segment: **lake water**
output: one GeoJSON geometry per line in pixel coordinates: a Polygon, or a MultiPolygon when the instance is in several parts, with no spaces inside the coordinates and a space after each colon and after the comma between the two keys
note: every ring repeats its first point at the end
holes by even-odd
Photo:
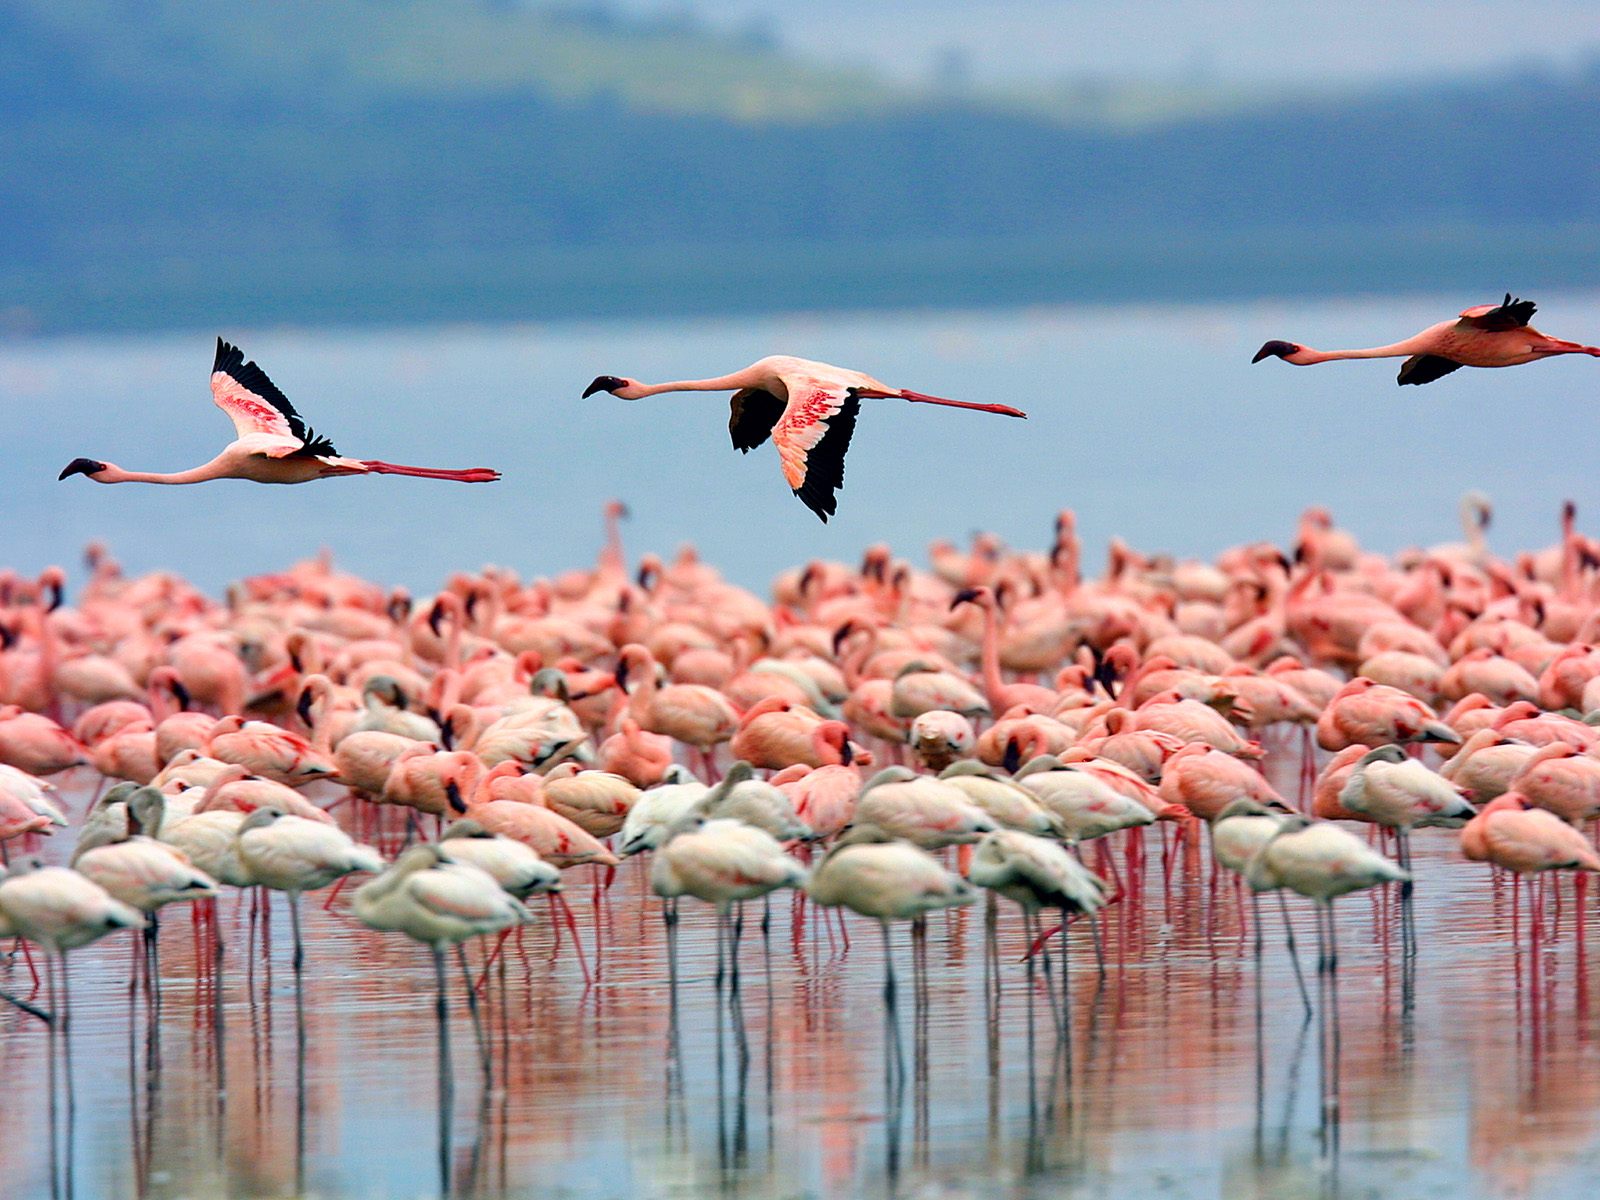
{"type": "MultiPolygon", "coordinates": [[[[1497,504],[1494,544],[1514,548],[1550,542],[1564,498],[1591,512],[1600,501],[1593,408],[1600,363],[1577,357],[1506,371],[1462,371],[1425,388],[1396,388],[1394,361],[1342,363],[1306,369],[1248,361],[1263,340],[1278,336],[1325,347],[1383,344],[1499,292],[1480,296],[902,314],[844,314],[704,321],[366,330],[197,330],[192,333],[0,343],[0,400],[6,413],[0,563],[32,572],[103,536],[131,571],[171,566],[206,585],[281,566],[326,545],[348,570],[429,590],[447,570],[493,562],[538,575],[590,561],[600,540],[600,505],[614,495],[630,503],[629,550],[669,550],[690,539],[735,579],[758,588],[784,566],[815,556],[849,559],[875,540],[920,558],[929,540],[991,528],[1016,546],[1046,544],[1056,509],[1075,507],[1090,548],[1119,533],[1139,547],[1207,555],[1244,540],[1290,537],[1299,510],[1319,502],[1378,550],[1459,538],[1455,504],[1463,490],[1483,489],[1497,504]],[[662,379],[721,374],[776,351],[853,365],[899,385],[964,399],[1013,403],[1030,411],[1029,422],[888,402],[869,403],[856,431],[838,517],[825,528],[788,493],[770,446],[742,458],[727,444],[725,399],[702,394],[632,403],[578,394],[599,372],[662,379]],[[206,391],[215,333],[239,342],[344,453],[431,465],[500,467],[506,480],[487,488],[390,478],[339,480],[280,490],[232,481],[198,488],[102,487],[54,476],[79,454],[142,469],[175,470],[207,460],[231,433],[206,391]]],[[[1596,340],[1600,294],[1543,295],[1539,323],[1555,335],[1596,340]]]]}
{"type": "MultiPolygon", "coordinates": [[[[1073,926],[1070,1066],[1056,1031],[1053,992],[1018,962],[1027,942],[1014,908],[1000,906],[998,975],[986,963],[982,907],[930,920],[925,988],[916,990],[908,931],[895,931],[904,1073],[898,1090],[886,1081],[882,943],[876,927],[851,917],[849,947],[779,896],[765,940],[751,905],[736,1004],[714,988],[713,914],[700,905],[685,910],[677,1007],[673,1008],[658,908],[639,862],[626,863],[602,906],[606,942],[599,982],[588,987],[566,940],[557,956],[545,910],[486,990],[493,1082],[486,1085],[458,981],[452,978],[454,1090],[442,1156],[449,1189],[458,1196],[623,1198],[960,1197],[1541,1197],[1588,1194],[1600,1159],[1600,1019],[1591,996],[1592,951],[1575,943],[1569,887],[1536,955],[1512,920],[1510,890],[1460,858],[1447,830],[1417,836],[1419,953],[1414,977],[1403,968],[1392,904],[1373,893],[1339,903],[1342,1113],[1335,1146],[1320,1131],[1317,1026],[1305,1018],[1271,904],[1259,978],[1239,899],[1180,861],[1168,897],[1153,833],[1143,889],[1109,909],[1102,983],[1086,928],[1073,926]]],[[[0,1179],[12,1197],[414,1197],[442,1191],[431,961],[420,947],[359,928],[339,898],[331,912],[306,898],[305,1039],[297,1031],[285,912],[277,900],[269,958],[247,952],[244,905],[225,897],[224,1058],[221,1092],[210,1004],[182,909],[167,909],[162,936],[163,1007],[155,1031],[128,987],[130,939],[122,936],[73,956],[76,1098],[70,1191],[64,1154],[51,1164],[43,1027],[14,1010],[0,1012],[0,1095],[5,1097],[0,1179]]],[[[592,892],[584,870],[568,874],[569,896],[592,956],[592,892]]],[[[1314,964],[1311,911],[1293,903],[1307,978],[1314,964]]],[[[0,965],[0,987],[26,992],[26,968],[0,965]]]]}

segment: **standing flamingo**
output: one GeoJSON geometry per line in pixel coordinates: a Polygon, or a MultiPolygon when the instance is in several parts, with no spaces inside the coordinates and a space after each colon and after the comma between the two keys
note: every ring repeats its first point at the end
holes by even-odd
{"type": "Polygon", "coordinates": [[[1009,406],[958,401],[890,387],[863,373],[791,356],[770,356],[728,376],[647,385],[631,378],[600,375],[583,392],[585,399],[601,390],[628,401],[666,393],[696,391],[733,392],[729,430],[734,447],[745,454],[771,438],[778,451],[785,478],[798,498],[824,522],[836,512],[836,492],[843,484],[845,458],[862,399],[901,399],[1025,418],[1025,412],[1009,406]]]}
{"type": "Polygon", "coordinates": [[[275,484],[297,484],[328,477],[367,474],[389,474],[472,483],[498,481],[500,473],[490,469],[447,470],[398,465],[377,460],[360,460],[339,456],[330,440],[314,433],[285,396],[254,362],[246,362],[241,351],[218,337],[211,382],[213,401],[233,421],[238,437],[214,458],[198,467],[174,473],[130,471],[108,462],[82,457],[75,459],[60,472],[59,481],[79,473],[100,484],[139,482],[176,485],[232,478],[275,484]]]}
{"type": "Polygon", "coordinates": [[[1502,303],[1479,305],[1464,310],[1456,320],[1440,322],[1401,342],[1369,349],[1320,351],[1295,343],[1272,339],[1264,344],[1251,361],[1274,356],[1294,365],[1308,365],[1336,360],[1406,357],[1396,380],[1399,385],[1427,384],[1464,366],[1493,368],[1515,366],[1558,355],[1577,353],[1600,357],[1600,347],[1551,338],[1528,325],[1537,307],[1533,301],[1515,300],[1507,293],[1502,303]]]}

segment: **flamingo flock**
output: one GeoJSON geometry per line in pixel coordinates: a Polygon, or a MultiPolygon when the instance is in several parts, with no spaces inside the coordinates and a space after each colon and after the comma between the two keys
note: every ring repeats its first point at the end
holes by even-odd
{"type": "MultiPolygon", "coordinates": [[[[43,998],[12,986],[2,995],[59,1032],[70,1062],[68,952],[101,938],[141,930],[151,979],[166,906],[195,905],[197,936],[223,961],[222,902],[265,915],[281,892],[290,916],[297,979],[305,958],[300,897],[317,891],[373,930],[415,940],[434,957],[443,1104],[448,1102],[447,955],[453,951],[474,1007],[492,961],[539,916],[539,895],[590,984],[608,978],[601,914],[615,872],[643,856],[661,910],[675,996],[681,902],[700,901],[718,918],[718,983],[738,987],[743,906],[792,894],[790,914],[843,931],[845,911],[881,926],[886,1033],[899,1063],[893,923],[909,922],[922,978],[931,913],[989,899],[989,937],[1002,923],[995,896],[1017,906],[1030,982],[1039,963],[1069,1030],[1068,946],[1081,928],[1106,972],[1105,924],[1122,906],[1202,904],[1213,921],[1226,893],[1268,895],[1305,897],[1316,910],[1325,1118],[1338,1118],[1337,898],[1392,887],[1404,958],[1416,958],[1413,838],[1442,827],[1466,857],[1517,879],[1600,871],[1592,830],[1600,805],[1600,542],[1583,535],[1569,504],[1553,545],[1504,558],[1489,551],[1482,499],[1466,506],[1466,543],[1373,555],[1320,509],[1306,512],[1290,545],[1251,542],[1203,563],[1144,553],[1114,539],[1103,573],[1089,578],[1072,512],[1059,513],[1045,547],[1015,550],[979,534],[968,552],[936,544],[926,570],[876,545],[856,564],[816,559],[779,574],[766,598],[730,583],[691,550],[627,562],[614,505],[595,567],[529,581],[502,567],[455,574],[423,600],[312,561],[238,582],[219,603],[168,571],[129,578],[103,547],[92,547],[81,586],[55,567],[32,579],[0,572],[0,934],[44,957],[43,998]],[[585,936],[566,897],[577,877],[593,889],[595,921],[585,936]],[[1296,785],[1279,790],[1271,766],[1296,766],[1296,785]],[[1208,881],[1203,893],[1172,888],[1174,874],[1208,881]]],[[[792,360],[767,361],[711,385],[772,390],[792,360]]],[[[1552,887],[1527,883],[1530,938],[1549,941],[1552,887]]],[[[220,397],[264,382],[219,349],[220,397]]],[[[683,389],[601,377],[620,396],[683,389]]],[[[849,394],[939,401],[865,382],[849,394]]],[[[1263,928],[1257,902],[1237,920],[1263,928]]],[[[319,442],[291,421],[303,449],[319,442]]]]}

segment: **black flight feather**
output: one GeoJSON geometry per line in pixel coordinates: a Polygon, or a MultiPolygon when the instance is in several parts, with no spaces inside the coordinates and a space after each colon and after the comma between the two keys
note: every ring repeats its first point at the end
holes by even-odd
{"type": "Polygon", "coordinates": [[[1506,331],[1526,327],[1530,322],[1536,310],[1536,304],[1531,301],[1514,299],[1508,291],[1505,295],[1502,304],[1479,317],[1467,319],[1473,324],[1490,331],[1506,331]]]}
{"type": "Polygon", "coordinates": [[[1420,385],[1432,382],[1460,368],[1462,364],[1437,355],[1414,355],[1403,362],[1397,377],[1397,384],[1402,385],[1420,385]]]}
{"type": "Polygon", "coordinates": [[[317,434],[305,421],[282,392],[254,361],[246,362],[242,351],[218,337],[213,372],[223,371],[243,387],[277,409],[287,420],[292,434],[306,444],[302,449],[295,452],[296,456],[338,455],[330,439],[317,434]]]}
{"type": "Polygon", "coordinates": [[[744,454],[766,442],[785,408],[785,404],[769,391],[757,388],[745,388],[734,393],[731,397],[729,431],[733,446],[744,454]]]}
{"type": "Polygon", "coordinates": [[[861,402],[852,391],[844,400],[838,412],[827,419],[827,431],[808,454],[806,475],[801,487],[793,491],[825,524],[836,511],[836,492],[844,483],[844,459],[852,437],[861,402]]]}

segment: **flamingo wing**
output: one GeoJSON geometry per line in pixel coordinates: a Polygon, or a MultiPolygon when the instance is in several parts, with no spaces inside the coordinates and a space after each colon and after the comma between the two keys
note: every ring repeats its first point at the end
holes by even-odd
{"type": "Polygon", "coordinates": [[[782,416],[772,430],[772,439],[778,450],[784,475],[794,494],[825,523],[836,511],[836,493],[844,482],[844,460],[854,429],[860,403],[853,389],[808,383],[790,387],[790,398],[782,416]]]}
{"type": "Polygon", "coordinates": [[[734,448],[746,453],[764,443],[783,414],[785,405],[776,395],[762,388],[744,388],[732,395],[729,430],[734,448]]]}
{"type": "Polygon", "coordinates": [[[1420,354],[1411,356],[1402,365],[1396,380],[1399,385],[1420,385],[1432,382],[1460,368],[1462,364],[1437,355],[1420,354]]]}
{"type": "Polygon", "coordinates": [[[310,455],[337,455],[330,439],[315,434],[285,396],[254,361],[246,362],[242,351],[218,337],[211,386],[214,402],[232,421],[240,438],[261,434],[294,439],[302,444],[299,449],[283,452],[310,455]]]}
{"type": "Polygon", "coordinates": [[[1481,305],[1464,310],[1460,315],[1461,321],[1487,331],[1507,331],[1525,327],[1529,324],[1536,310],[1535,302],[1513,298],[1508,291],[1500,305],[1481,305]]]}

